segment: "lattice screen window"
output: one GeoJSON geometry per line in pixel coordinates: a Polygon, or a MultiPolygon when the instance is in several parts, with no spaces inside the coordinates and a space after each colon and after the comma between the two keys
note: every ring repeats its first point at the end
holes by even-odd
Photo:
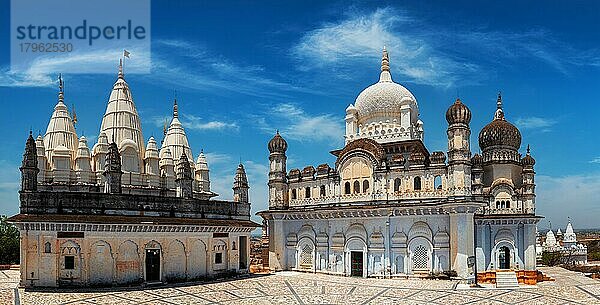
{"type": "Polygon", "coordinates": [[[423,269],[427,269],[429,257],[428,256],[428,252],[425,246],[421,245],[419,245],[414,248],[413,257],[413,269],[418,270],[423,269]]]}
{"type": "Polygon", "coordinates": [[[302,248],[300,256],[300,268],[305,269],[312,269],[313,263],[313,249],[312,245],[307,244],[302,248]]]}

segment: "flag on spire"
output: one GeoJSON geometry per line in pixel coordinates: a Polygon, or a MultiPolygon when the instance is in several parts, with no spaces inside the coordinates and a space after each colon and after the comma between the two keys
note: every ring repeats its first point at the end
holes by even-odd
{"type": "Polygon", "coordinates": [[[130,52],[124,49],[123,52],[123,56],[127,58],[130,58],[130,52]]]}

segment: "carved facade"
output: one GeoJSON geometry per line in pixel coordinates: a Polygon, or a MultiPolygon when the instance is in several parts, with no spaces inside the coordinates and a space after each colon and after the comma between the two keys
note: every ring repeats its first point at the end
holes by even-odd
{"type": "Polygon", "coordinates": [[[160,151],[153,136],[144,147],[140,121],[131,93],[120,66],[118,78],[110,94],[106,112],[103,117],[98,141],[90,153],[85,137],[78,138],[75,128],[76,116],[70,114],[64,102],[63,83],[60,78],[59,100],[50,120],[46,134],[35,139],[31,134],[27,140],[21,171],[20,214],[8,219],[19,227],[21,239],[21,287],[90,286],[109,286],[194,280],[234,273],[246,273],[249,267],[250,232],[259,225],[250,220],[250,204],[248,200],[248,185],[244,168],[239,165],[233,187],[236,200],[226,201],[210,199],[217,195],[210,190],[209,171],[205,156],[202,152],[195,163],[183,126],[178,118],[179,110],[175,100],[172,120],[165,133],[160,151]]]}
{"type": "Polygon", "coordinates": [[[535,215],[534,160],[529,151],[521,159],[521,135],[517,128],[506,120],[500,95],[493,121],[482,129],[478,139],[483,154],[471,155],[470,130],[471,111],[458,99],[446,111],[448,151],[430,152],[423,143],[424,131],[416,99],[408,89],[392,81],[388,53],[384,50],[379,81],[361,92],[354,103],[346,108],[345,147],[331,152],[337,158],[333,166],[324,164],[286,171],[286,152],[289,145],[278,132],[268,145],[270,165],[269,180],[269,209],[259,213],[267,222],[271,270],[303,270],[344,275],[373,276],[399,276],[453,270],[463,277],[468,277],[467,258],[476,254],[478,270],[515,269],[535,270],[535,227],[540,217],[535,215]]]}

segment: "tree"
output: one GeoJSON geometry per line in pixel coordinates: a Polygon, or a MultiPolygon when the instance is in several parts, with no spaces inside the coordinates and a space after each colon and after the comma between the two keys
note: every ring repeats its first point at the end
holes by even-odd
{"type": "Polygon", "coordinates": [[[0,218],[0,264],[18,264],[20,255],[20,244],[19,230],[13,225],[7,222],[7,217],[3,214],[0,218]]]}
{"type": "Polygon", "coordinates": [[[560,251],[551,251],[553,252],[548,251],[544,251],[542,254],[541,263],[547,266],[555,266],[562,263],[563,256],[562,255],[560,251]]]}

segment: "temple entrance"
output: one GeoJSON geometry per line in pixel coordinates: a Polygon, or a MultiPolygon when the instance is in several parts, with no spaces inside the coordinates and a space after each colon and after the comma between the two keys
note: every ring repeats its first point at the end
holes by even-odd
{"type": "Polygon", "coordinates": [[[363,252],[355,251],[351,251],[351,276],[358,276],[362,277],[363,275],[363,252]]]}
{"type": "Polygon", "coordinates": [[[499,250],[499,269],[510,269],[510,251],[508,247],[504,246],[502,246],[499,250]]]}
{"type": "Polygon", "coordinates": [[[156,282],[160,281],[160,249],[146,249],[146,257],[145,261],[146,273],[146,282],[156,282]]]}

